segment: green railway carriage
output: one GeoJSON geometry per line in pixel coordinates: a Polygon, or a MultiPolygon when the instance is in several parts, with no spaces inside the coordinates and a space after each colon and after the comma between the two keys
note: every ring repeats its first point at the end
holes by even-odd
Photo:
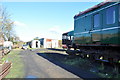
{"type": "Polygon", "coordinates": [[[89,9],[78,14],[74,16],[74,42],[75,44],[80,46],[81,45],[94,46],[92,45],[99,46],[120,46],[120,2],[103,2],[89,9]]]}
{"type": "Polygon", "coordinates": [[[65,44],[67,48],[68,48],[66,52],[69,54],[75,54],[79,55],[84,58],[91,58],[91,59],[103,61],[108,62],[115,62],[120,63],[120,50],[117,48],[120,47],[120,2],[119,0],[116,2],[103,2],[99,4],[94,6],[94,7],[88,9],[74,16],[74,31],[66,32],[68,33],[63,33],[63,37],[62,42],[64,46],[65,44]],[[72,36],[70,35],[71,33],[73,37],[72,39],[67,38],[72,36]],[[74,52],[70,50],[70,48],[74,48],[74,52]]]}
{"type": "Polygon", "coordinates": [[[68,31],[70,32],[63,33],[62,36],[62,46],[63,48],[67,48],[68,46],[72,44],[73,41],[74,31],[68,31]]]}

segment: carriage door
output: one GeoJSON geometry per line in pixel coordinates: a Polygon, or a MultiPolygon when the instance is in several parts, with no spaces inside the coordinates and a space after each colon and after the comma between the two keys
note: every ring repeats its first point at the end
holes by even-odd
{"type": "Polygon", "coordinates": [[[101,25],[102,21],[101,22],[102,15],[99,13],[97,13],[93,15],[93,25],[91,33],[92,31],[91,35],[92,33],[92,43],[98,44],[96,43],[101,43],[102,33],[101,31],[102,27],[101,25]]]}

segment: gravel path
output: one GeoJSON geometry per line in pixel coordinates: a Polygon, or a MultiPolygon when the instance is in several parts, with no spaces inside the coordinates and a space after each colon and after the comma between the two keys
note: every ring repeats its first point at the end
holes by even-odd
{"type": "Polygon", "coordinates": [[[79,78],[79,77],[73,74],[58,66],[52,63],[46,59],[36,54],[37,52],[37,50],[33,51],[27,50],[22,50],[20,54],[22,59],[23,59],[25,66],[25,70],[26,74],[25,78],[79,78]]]}

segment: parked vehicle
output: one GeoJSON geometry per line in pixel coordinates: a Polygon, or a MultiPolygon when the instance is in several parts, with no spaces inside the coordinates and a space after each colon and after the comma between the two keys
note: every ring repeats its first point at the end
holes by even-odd
{"type": "Polygon", "coordinates": [[[22,48],[23,49],[25,50],[28,49],[28,45],[23,45],[22,48]]]}
{"type": "Polygon", "coordinates": [[[68,48],[73,46],[71,46],[73,42],[74,31],[70,31],[70,32],[63,33],[62,36],[62,48],[68,48]]]}

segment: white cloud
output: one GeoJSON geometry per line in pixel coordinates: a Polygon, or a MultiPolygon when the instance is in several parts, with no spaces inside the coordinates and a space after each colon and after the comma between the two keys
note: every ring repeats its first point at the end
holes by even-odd
{"type": "Polygon", "coordinates": [[[26,27],[27,25],[24,23],[19,21],[15,21],[14,24],[16,26],[22,27],[26,27]]]}
{"type": "MultiPolygon", "coordinates": [[[[42,33],[36,34],[38,33],[35,34],[37,38],[38,35],[39,38],[43,38],[56,39],[61,40],[62,39],[62,35],[63,31],[61,30],[60,26],[55,26],[53,27],[52,27],[49,29],[44,32],[46,33],[42,33]]],[[[34,35],[34,37],[35,37],[35,36],[34,35]]]]}
{"type": "Polygon", "coordinates": [[[62,30],[60,26],[56,26],[52,27],[44,32],[43,33],[39,32],[37,32],[30,34],[26,34],[23,32],[22,31],[20,35],[19,35],[21,40],[25,41],[29,41],[35,38],[36,37],[42,38],[55,39],[61,40],[62,39],[62,35],[65,31],[66,32],[73,30],[73,27],[70,27],[66,30],[62,30]]]}
{"type": "Polygon", "coordinates": [[[58,34],[62,34],[64,32],[62,31],[60,26],[55,26],[51,28],[50,27],[49,32],[57,33],[58,34]]]}
{"type": "Polygon", "coordinates": [[[68,32],[74,30],[74,27],[69,27],[66,31],[63,27],[63,29],[59,26],[55,26],[53,27],[52,27],[46,32],[47,33],[43,35],[47,37],[44,38],[58,39],[61,40],[62,38],[62,34],[66,32],[68,32]]]}

